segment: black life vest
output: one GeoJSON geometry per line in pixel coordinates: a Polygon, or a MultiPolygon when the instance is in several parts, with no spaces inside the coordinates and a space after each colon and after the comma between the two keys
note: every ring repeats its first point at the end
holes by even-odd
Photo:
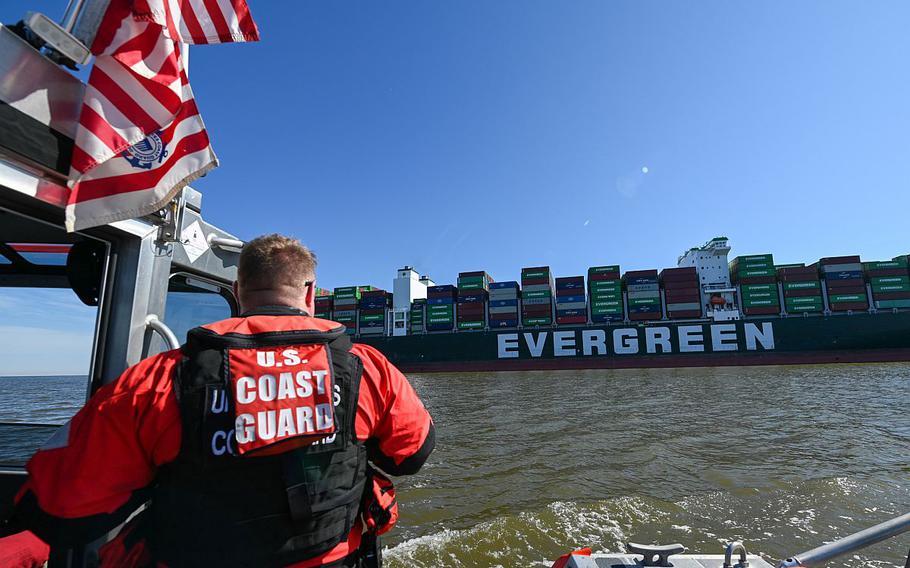
{"type": "Polygon", "coordinates": [[[160,471],[152,503],[154,524],[152,538],[155,557],[169,566],[284,566],[323,554],[347,539],[357,517],[365,485],[367,460],[365,445],[356,439],[355,420],[363,364],[350,350],[352,345],[341,324],[317,319],[287,308],[266,308],[244,316],[262,318],[241,323],[240,329],[256,333],[236,333],[238,318],[191,330],[183,347],[184,358],[175,371],[174,386],[182,415],[182,441],[179,456],[160,471]],[[234,413],[235,393],[230,387],[230,353],[235,350],[292,346],[326,345],[334,381],[334,434],[314,443],[268,456],[238,456],[234,413]]]}

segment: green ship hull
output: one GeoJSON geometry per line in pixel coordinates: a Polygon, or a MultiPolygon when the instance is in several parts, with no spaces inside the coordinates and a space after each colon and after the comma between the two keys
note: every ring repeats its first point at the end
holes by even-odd
{"type": "Polygon", "coordinates": [[[910,311],[898,312],[755,318],[730,322],[690,321],[680,322],[656,321],[645,324],[618,323],[613,325],[466,331],[390,337],[366,337],[355,340],[377,347],[401,369],[410,372],[484,371],[669,367],[910,361],[910,311]]]}

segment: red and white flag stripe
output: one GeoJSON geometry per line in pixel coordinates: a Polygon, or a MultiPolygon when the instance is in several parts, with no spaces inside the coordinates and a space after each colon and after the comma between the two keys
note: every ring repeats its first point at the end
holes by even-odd
{"type": "Polygon", "coordinates": [[[203,44],[250,41],[258,41],[259,33],[245,0],[135,0],[134,9],[138,16],[153,21],[168,30],[169,37],[183,43],[192,44],[203,44]]]}
{"type": "MultiPolygon", "coordinates": [[[[67,228],[71,231],[148,214],[161,208],[183,187],[218,165],[195,102],[183,65],[180,46],[182,35],[175,39],[167,30],[187,27],[183,22],[196,5],[213,4],[199,0],[112,0],[93,45],[96,60],[87,86],[76,137],[70,177],[71,194],[66,213],[67,228]],[[164,24],[148,16],[150,4],[168,17],[164,24]],[[175,19],[168,6],[172,5],[180,9],[175,19]]],[[[219,32],[216,38],[259,38],[247,9],[245,18],[234,17],[235,26],[246,25],[246,31],[238,27],[226,34],[219,32]]],[[[225,1],[228,6],[247,5],[241,0],[225,1]]]]}

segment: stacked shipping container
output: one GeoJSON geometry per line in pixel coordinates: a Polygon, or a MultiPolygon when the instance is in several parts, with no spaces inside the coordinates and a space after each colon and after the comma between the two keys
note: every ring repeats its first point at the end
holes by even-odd
{"type": "Polygon", "coordinates": [[[484,329],[486,325],[486,309],[489,287],[492,279],[485,271],[459,272],[457,283],[458,292],[457,307],[457,329],[484,329]]]}
{"type": "Polygon", "coordinates": [[[623,276],[622,281],[626,291],[628,305],[629,319],[634,320],[650,320],[661,319],[662,315],[658,270],[640,270],[638,271],[627,271],[623,276]]]}
{"type": "Polygon", "coordinates": [[[425,323],[427,331],[451,331],[455,325],[455,306],[457,294],[457,288],[453,285],[441,285],[437,286],[432,286],[427,288],[427,301],[425,323]]]}
{"type": "Polygon", "coordinates": [[[505,282],[491,282],[489,288],[489,325],[492,328],[511,327],[517,327],[519,320],[519,287],[517,282],[513,281],[507,281],[505,282]]]}
{"type": "Polygon", "coordinates": [[[778,267],[777,272],[783,293],[785,311],[789,314],[819,312],[823,311],[824,307],[820,281],[817,269],[803,265],[788,265],[778,267]]]}
{"type": "Polygon", "coordinates": [[[555,278],[556,303],[556,323],[562,325],[583,324],[587,323],[587,305],[585,295],[584,276],[555,278]]]}
{"type": "Polygon", "coordinates": [[[780,303],[777,282],[777,271],[774,265],[772,254],[762,254],[758,255],[749,255],[736,257],[730,264],[731,281],[735,285],[739,285],[742,311],[746,315],[768,315],[780,313],[780,303]]]}
{"type": "Polygon", "coordinates": [[[876,309],[910,308],[910,274],[908,274],[908,260],[906,256],[898,256],[890,261],[872,262],[863,263],[864,272],[867,280],[871,287],[874,305],[876,309]]]}
{"type": "Polygon", "coordinates": [[[522,320],[522,326],[552,325],[553,295],[554,282],[549,266],[524,268],[521,272],[522,320]]]}
{"type": "Polygon", "coordinates": [[[427,299],[416,299],[411,303],[410,314],[410,329],[412,334],[417,334],[425,332],[426,313],[427,299]]]}
{"type": "Polygon", "coordinates": [[[358,302],[361,296],[361,291],[360,287],[354,286],[334,288],[334,305],[333,320],[346,325],[346,333],[351,334],[356,333],[356,324],[357,308],[358,302]]]}
{"type": "Polygon", "coordinates": [[[318,295],[315,299],[315,317],[325,319],[331,320],[333,316],[334,296],[330,294],[328,295],[318,295]]]}
{"type": "Polygon", "coordinates": [[[381,335],[385,334],[387,327],[387,322],[388,310],[391,306],[392,295],[384,290],[371,290],[361,292],[361,297],[359,303],[359,315],[358,319],[360,335],[381,335]]]}
{"type": "Polygon", "coordinates": [[[588,272],[588,296],[590,305],[591,321],[595,323],[602,323],[622,320],[624,316],[622,289],[622,283],[620,277],[620,265],[608,265],[607,266],[589,267],[588,272]]]}
{"type": "Polygon", "coordinates": [[[696,267],[686,267],[684,268],[673,268],[665,269],[660,272],[660,280],[664,289],[667,318],[697,318],[702,316],[700,286],[696,267]]]}
{"type": "Polygon", "coordinates": [[[825,279],[829,308],[833,311],[864,310],[868,309],[868,301],[862,263],[858,255],[822,258],[817,264],[820,276],[825,279]]]}

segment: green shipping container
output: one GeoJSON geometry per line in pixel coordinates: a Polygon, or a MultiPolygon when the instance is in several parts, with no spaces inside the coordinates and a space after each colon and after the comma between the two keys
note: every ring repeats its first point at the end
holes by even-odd
{"type": "Polygon", "coordinates": [[[795,306],[788,306],[785,310],[790,313],[815,312],[819,312],[823,310],[822,304],[820,303],[818,304],[807,304],[795,306]]]}
{"type": "Polygon", "coordinates": [[[791,306],[809,304],[815,304],[822,305],[823,301],[821,296],[809,296],[805,297],[786,298],[785,303],[788,307],[791,306]]]}
{"type": "Polygon", "coordinates": [[[777,288],[777,284],[745,284],[741,286],[743,293],[762,292],[774,291],[776,294],[777,288]]]}
{"type": "Polygon", "coordinates": [[[910,286],[906,285],[900,285],[896,284],[894,285],[886,285],[872,286],[873,293],[882,293],[901,292],[905,292],[910,291],[910,286]]]}
{"type": "Polygon", "coordinates": [[[897,284],[906,286],[910,284],[910,276],[888,276],[884,277],[873,277],[870,281],[873,286],[880,285],[893,285],[897,284]]]}
{"type": "Polygon", "coordinates": [[[439,323],[452,323],[454,322],[453,318],[437,317],[432,317],[428,319],[428,323],[432,324],[439,323]]]}
{"type": "Polygon", "coordinates": [[[621,307],[619,308],[592,308],[591,312],[592,315],[619,314],[624,313],[621,307]]]}
{"type": "Polygon", "coordinates": [[[602,291],[621,290],[622,284],[621,280],[611,280],[607,281],[589,281],[588,289],[593,292],[602,291]]]}
{"type": "Polygon", "coordinates": [[[772,300],[779,303],[779,299],[777,294],[772,292],[756,292],[751,294],[744,294],[743,297],[744,302],[757,301],[772,300]]]}
{"type": "Polygon", "coordinates": [[[551,298],[551,292],[548,290],[542,290],[538,291],[533,291],[529,292],[523,291],[521,297],[524,299],[547,298],[551,298]]]}
{"type": "Polygon", "coordinates": [[[606,266],[590,267],[588,270],[588,274],[618,273],[620,272],[620,265],[604,265],[606,266]]]}
{"type": "Polygon", "coordinates": [[[834,294],[829,296],[829,300],[831,303],[848,302],[863,302],[867,301],[867,296],[864,294],[834,294]]]}
{"type": "Polygon", "coordinates": [[[875,301],[875,307],[878,309],[907,308],[910,308],[910,299],[897,299],[893,300],[883,300],[875,301]]]}
{"type": "Polygon", "coordinates": [[[735,258],[733,262],[762,262],[766,263],[773,264],[773,254],[767,253],[769,254],[747,255],[739,256],[735,258]]]}
{"type": "Polygon", "coordinates": [[[591,304],[592,308],[612,308],[617,307],[621,308],[622,304],[621,300],[605,300],[595,299],[597,300],[592,300],[591,304]]]}
{"type": "Polygon", "coordinates": [[[760,299],[752,300],[744,299],[743,304],[744,307],[757,307],[778,306],[779,302],[777,298],[772,299],[760,299]]]}
{"type": "Polygon", "coordinates": [[[761,277],[776,276],[776,272],[773,266],[768,268],[758,268],[738,270],[735,271],[735,274],[740,278],[761,277]]]}
{"type": "Polygon", "coordinates": [[[784,290],[790,290],[813,289],[820,289],[820,283],[817,279],[813,281],[787,282],[782,283],[784,290]]]}
{"type": "Polygon", "coordinates": [[[863,269],[867,271],[871,270],[890,269],[904,269],[908,268],[908,263],[906,256],[898,257],[890,261],[879,261],[863,262],[863,269]]]}
{"type": "Polygon", "coordinates": [[[547,278],[551,275],[549,271],[528,271],[522,270],[521,274],[521,278],[524,279],[547,278]]]}
{"type": "Polygon", "coordinates": [[[474,321],[470,322],[458,322],[458,329],[473,329],[482,328],[485,326],[485,322],[481,321],[474,321]]]}
{"type": "Polygon", "coordinates": [[[441,316],[453,317],[454,311],[451,307],[447,310],[444,309],[440,310],[427,310],[427,317],[443,317],[441,316]]]}
{"type": "Polygon", "coordinates": [[[551,325],[552,321],[552,318],[549,317],[545,318],[538,318],[522,319],[522,325],[526,326],[543,325],[551,325]]]}
{"type": "Polygon", "coordinates": [[[383,321],[385,320],[385,316],[382,314],[371,314],[367,315],[360,315],[360,321],[364,322],[383,321]]]}
{"type": "Polygon", "coordinates": [[[629,306],[657,305],[661,304],[660,303],[660,297],[654,298],[649,298],[629,299],[629,306]]]}

